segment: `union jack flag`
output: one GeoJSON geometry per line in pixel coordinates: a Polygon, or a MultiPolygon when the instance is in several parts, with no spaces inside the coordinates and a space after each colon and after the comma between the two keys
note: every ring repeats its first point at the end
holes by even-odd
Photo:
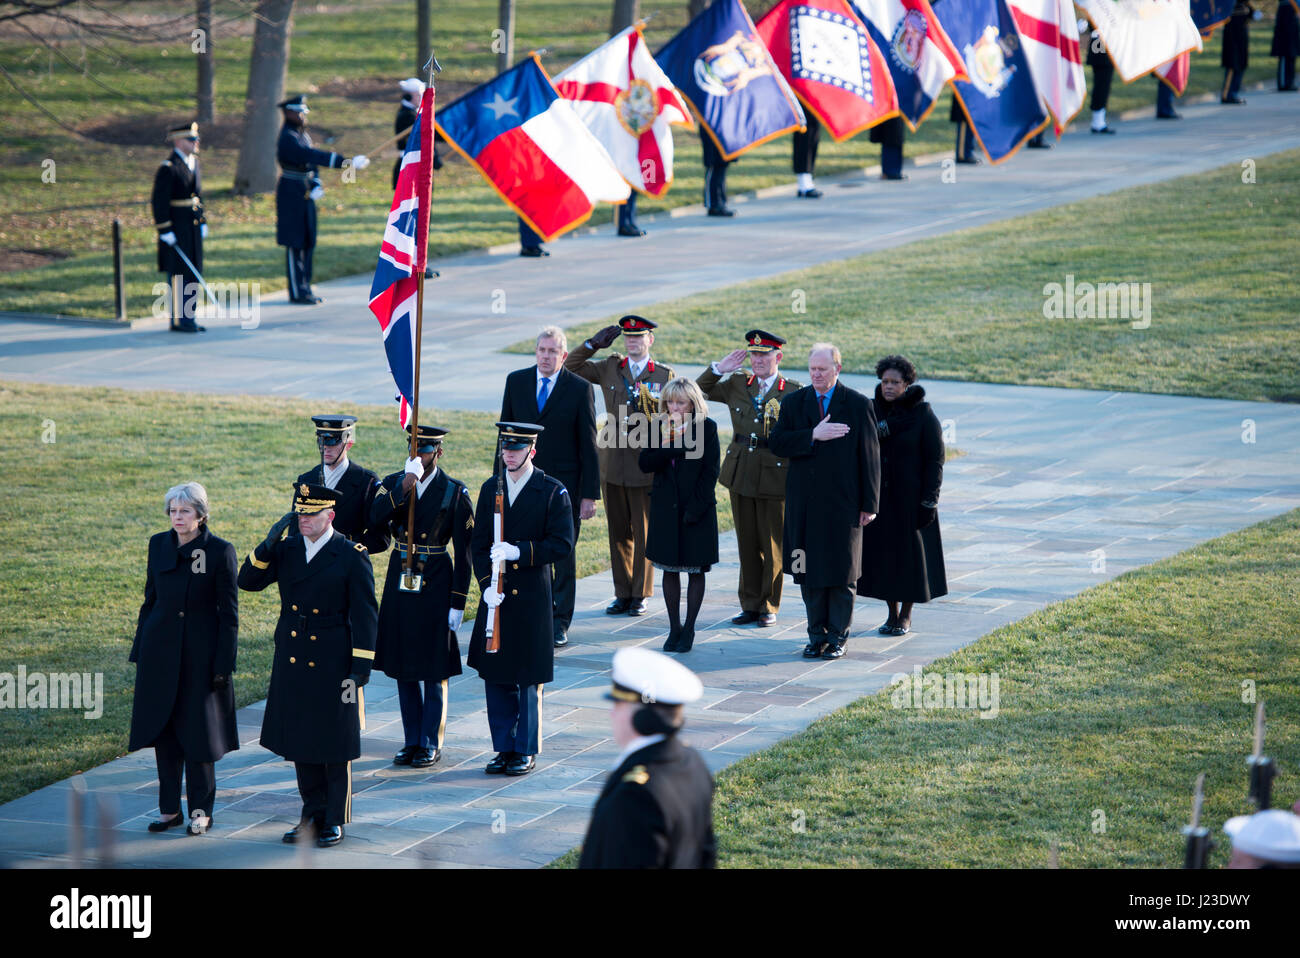
{"type": "Polygon", "coordinates": [[[424,93],[402,157],[394,196],[387,220],[369,298],[369,307],[379,321],[389,368],[399,393],[399,422],[403,428],[407,427],[414,397],[417,290],[426,262],[433,150],[433,124],[427,121],[433,111],[434,91],[428,88],[424,93]]]}

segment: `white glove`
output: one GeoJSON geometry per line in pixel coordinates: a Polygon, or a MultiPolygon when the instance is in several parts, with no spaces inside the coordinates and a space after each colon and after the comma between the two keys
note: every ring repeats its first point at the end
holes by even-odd
{"type": "Polygon", "coordinates": [[[512,561],[520,557],[520,549],[515,545],[505,542],[502,542],[493,544],[490,550],[489,557],[492,562],[507,561],[512,561]]]}
{"type": "Polygon", "coordinates": [[[501,605],[505,598],[504,594],[500,593],[493,589],[489,588],[482,596],[485,603],[488,607],[494,609],[501,605]]]}
{"type": "Polygon", "coordinates": [[[462,624],[464,614],[463,610],[449,609],[448,621],[449,627],[452,632],[458,632],[462,624]]]}
{"type": "Polygon", "coordinates": [[[424,472],[424,465],[419,457],[413,457],[406,461],[404,472],[414,476],[417,482],[420,480],[424,472]]]}
{"type": "Polygon", "coordinates": [[[315,201],[319,201],[324,195],[324,189],[320,186],[315,186],[309,193],[309,198],[315,201]]]}
{"type": "Polygon", "coordinates": [[[352,158],[351,164],[353,168],[359,170],[367,168],[370,164],[370,161],[368,157],[364,155],[357,155],[352,158]]]}
{"type": "Polygon", "coordinates": [[[171,231],[167,231],[159,236],[160,241],[170,246],[176,246],[176,238],[175,233],[171,231]]]}
{"type": "Polygon", "coordinates": [[[202,239],[206,239],[209,231],[208,226],[206,223],[201,224],[200,233],[202,239]]]}

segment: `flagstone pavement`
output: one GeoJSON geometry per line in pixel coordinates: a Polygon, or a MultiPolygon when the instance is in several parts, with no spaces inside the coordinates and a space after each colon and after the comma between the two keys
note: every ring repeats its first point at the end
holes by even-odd
{"type": "MultiPolygon", "coordinates": [[[[1044,606],[1187,547],[1300,506],[1300,406],[1003,385],[926,382],[931,401],[963,455],[947,466],[940,515],[951,594],[915,610],[913,633],[901,638],[877,636],[881,603],[859,601],[847,657],[835,662],[803,661],[804,626],[797,591],[789,589],[775,628],[731,627],[737,570],[734,535],[723,535],[722,560],[712,573],[694,651],[682,658],[705,682],[705,698],[689,710],[685,736],[715,771],[792,734],[829,712],[1044,606]]],[[[278,841],[299,810],[292,766],[257,746],[262,701],[239,711],[240,749],[219,762],[215,828],[203,836],[145,833],[158,801],[152,753],[132,754],[0,806],[0,862],[25,867],[111,862],[136,867],[539,867],[579,843],[604,776],[616,757],[602,697],[613,651],[628,646],[659,647],[667,629],[658,598],[644,619],[605,616],[611,590],[607,573],[581,580],[570,646],[557,652],[555,680],[545,691],[542,752],[536,772],[516,779],[485,777],[481,768],[491,756],[481,686],[472,672],[452,681],[444,760],[431,770],[398,769],[390,762],[402,739],[393,683],[379,675],[366,689],[368,725],[353,773],[354,821],[343,844],[327,851],[278,841]]],[[[940,184],[938,163],[916,169],[898,193],[855,176],[836,184],[814,221],[806,202],[778,194],[745,204],[733,225],[687,215],[661,218],[644,241],[589,235],[563,240],[549,261],[518,261],[510,251],[455,257],[441,265],[424,376],[435,385],[430,401],[448,408],[497,408],[502,374],[528,360],[494,352],[548,320],[568,325],[652,301],[900,243],[1127,186],[1300,146],[1297,99],[1254,93],[1248,111],[1189,105],[1182,125],[1133,120],[1114,138],[1067,137],[1057,149],[996,168],[963,169],[956,184],[940,184]],[[624,279],[650,261],[663,273],[655,292],[624,279]],[[513,305],[504,317],[489,312],[487,290],[500,287],[513,305]]],[[[320,284],[328,305],[306,310],[266,305],[258,330],[221,325],[184,345],[146,323],[129,332],[21,321],[0,322],[0,379],[387,401],[391,387],[373,361],[374,327],[364,307],[365,279],[320,284]]],[[[852,376],[848,384],[869,391],[871,379],[852,376]]]]}

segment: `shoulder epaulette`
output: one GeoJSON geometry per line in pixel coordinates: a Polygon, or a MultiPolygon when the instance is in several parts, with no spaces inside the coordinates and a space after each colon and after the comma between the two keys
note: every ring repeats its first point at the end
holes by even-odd
{"type": "Polygon", "coordinates": [[[637,765],[624,774],[621,780],[624,783],[631,783],[639,785],[645,785],[649,780],[650,776],[644,765],[637,765]]]}
{"type": "Polygon", "coordinates": [[[360,543],[353,543],[354,548],[359,552],[364,553],[367,551],[365,546],[360,543]]]}

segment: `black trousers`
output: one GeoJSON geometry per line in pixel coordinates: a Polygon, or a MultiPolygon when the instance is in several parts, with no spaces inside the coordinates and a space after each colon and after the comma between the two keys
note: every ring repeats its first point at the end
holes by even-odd
{"type": "Polygon", "coordinates": [[[617,207],[617,229],[637,229],[636,216],[637,192],[633,190],[628,200],[623,204],[617,207]]]}
{"type": "Polygon", "coordinates": [[[187,270],[183,273],[171,274],[169,278],[170,288],[170,329],[195,326],[196,322],[199,295],[185,295],[194,291],[198,281],[192,278],[193,274],[187,270]]]}
{"type": "Polygon", "coordinates": [[[575,546],[564,559],[552,564],[553,627],[556,634],[569,628],[573,616],[576,598],[576,544],[580,535],[581,521],[575,508],[573,518],[575,546]]]}
{"type": "Polygon", "coordinates": [[[197,811],[211,818],[216,797],[214,763],[189,761],[185,758],[182,746],[176,734],[173,724],[170,720],[160,734],[154,745],[159,782],[159,810],[164,816],[180,812],[182,773],[187,787],[188,814],[191,818],[197,811]]]}
{"type": "Polygon", "coordinates": [[[303,248],[286,247],[286,266],[288,285],[288,292],[291,300],[305,299],[313,295],[311,282],[312,278],[312,262],[314,250],[314,246],[303,248]]]}
{"type": "Polygon", "coordinates": [[[808,634],[812,643],[831,641],[842,644],[847,640],[851,626],[854,606],[854,589],[850,586],[816,587],[801,583],[801,590],[806,609],[808,634]]]}
{"type": "Polygon", "coordinates": [[[1278,57],[1277,89],[1280,91],[1293,89],[1296,84],[1296,59],[1293,55],[1289,57],[1278,57]]]}
{"type": "Polygon", "coordinates": [[[820,123],[811,112],[805,111],[807,131],[802,133],[796,131],[793,135],[793,151],[792,155],[793,173],[798,174],[805,173],[814,174],[818,146],[820,137],[820,123]]]}
{"type": "Polygon", "coordinates": [[[1170,86],[1163,82],[1157,81],[1157,87],[1156,110],[1157,116],[1171,116],[1176,113],[1174,92],[1170,86]]]}
{"type": "Polygon", "coordinates": [[[903,147],[886,144],[882,144],[881,153],[882,174],[892,179],[901,176],[903,164],[903,147]]]}
{"type": "Polygon", "coordinates": [[[1090,109],[1095,110],[1105,109],[1107,105],[1114,72],[1113,64],[1108,57],[1093,63],[1093,84],[1090,105],[1090,109]]]}
{"type": "Polygon", "coordinates": [[[334,826],[350,823],[351,793],[351,762],[322,764],[294,762],[298,785],[303,802],[302,819],[314,819],[319,826],[334,826]]]}
{"type": "Polygon", "coordinates": [[[710,209],[719,209],[726,206],[726,173],[730,161],[724,160],[721,152],[706,131],[701,131],[702,155],[705,168],[704,193],[704,205],[710,209]]]}
{"type": "Polygon", "coordinates": [[[518,230],[520,238],[521,247],[526,249],[535,248],[540,248],[543,242],[541,236],[534,231],[522,218],[518,218],[518,230]]]}

